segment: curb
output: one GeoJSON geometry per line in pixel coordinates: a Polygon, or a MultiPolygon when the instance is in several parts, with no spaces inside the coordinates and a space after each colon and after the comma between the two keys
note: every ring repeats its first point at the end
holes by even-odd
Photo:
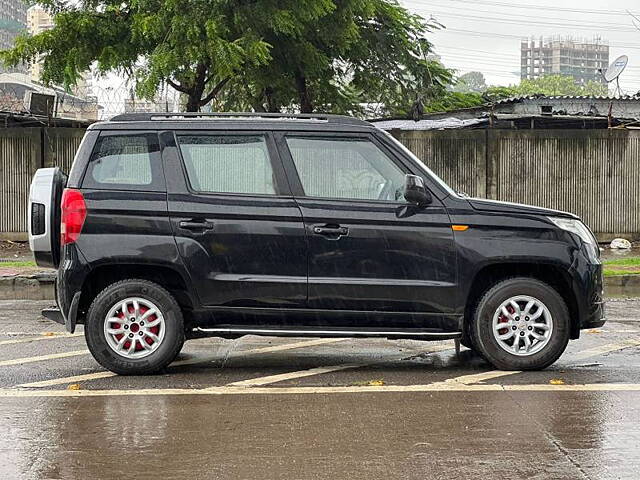
{"type": "Polygon", "coordinates": [[[617,275],[613,276],[605,277],[605,295],[609,297],[640,297],[640,275],[617,275]]]}
{"type": "Polygon", "coordinates": [[[56,275],[52,273],[38,273],[29,275],[0,276],[0,300],[55,300],[54,286],[56,275]]]}
{"type": "MultiPolygon", "coordinates": [[[[0,277],[0,300],[55,300],[54,286],[56,274],[47,272],[30,275],[22,275],[6,276],[0,277]]],[[[640,297],[640,275],[618,275],[604,278],[605,296],[614,298],[627,297],[640,297]]]]}

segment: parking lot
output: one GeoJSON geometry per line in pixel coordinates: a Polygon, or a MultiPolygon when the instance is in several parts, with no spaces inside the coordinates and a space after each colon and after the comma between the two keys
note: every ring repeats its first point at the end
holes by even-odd
{"type": "Polygon", "coordinates": [[[246,337],[237,340],[203,339],[188,342],[178,360],[162,376],[120,377],[102,370],[88,353],[82,334],[69,335],[59,326],[40,317],[39,311],[47,302],[0,301],[0,447],[1,453],[0,478],[288,478],[591,478],[634,478],[640,464],[640,325],[640,300],[620,300],[608,303],[608,322],[603,328],[585,332],[553,367],[541,372],[496,372],[464,346],[458,355],[452,342],[246,337]]]}

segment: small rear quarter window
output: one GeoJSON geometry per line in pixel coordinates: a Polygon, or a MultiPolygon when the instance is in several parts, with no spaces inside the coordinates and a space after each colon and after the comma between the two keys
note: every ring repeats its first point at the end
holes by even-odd
{"type": "Polygon", "coordinates": [[[161,162],[158,138],[155,133],[130,133],[113,135],[109,134],[100,136],[94,148],[83,182],[83,188],[115,190],[165,191],[165,185],[161,162]]]}

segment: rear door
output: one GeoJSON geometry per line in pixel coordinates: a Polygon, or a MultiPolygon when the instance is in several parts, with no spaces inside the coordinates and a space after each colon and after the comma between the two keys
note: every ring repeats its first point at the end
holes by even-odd
{"type": "Polygon", "coordinates": [[[307,244],[300,210],[293,199],[271,136],[267,131],[250,132],[179,131],[174,134],[167,132],[162,137],[170,148],[166,149],[170,171],[168,175],[168,204],[178,249],[191,275],[202,305],[230,309],[238,307],[282,308],[305,307],[307,298],[307,244]]]}
{"type": "MultiPolygon", "coordinates": [[[[301,209],[309,242],[309,308],[340,310],[416,313],[397,317],[393,326],[426,327],[426,318],[431,314],[436,324],[440,314],[452,312],[455,297],[456,277],[454,241],[447,211],[435,195],[431,204],[421,208],[407,204],[403,197],[404,178],[407,173],[419,174],[390,151],[372,134],[290,134],[279,137],[278,144],[287,160],[287,172],[301,209]]],[[[389,321],[389,317],[366,315],[360,320],[363,326],[380,326],[375,323],[389,321]]]]}

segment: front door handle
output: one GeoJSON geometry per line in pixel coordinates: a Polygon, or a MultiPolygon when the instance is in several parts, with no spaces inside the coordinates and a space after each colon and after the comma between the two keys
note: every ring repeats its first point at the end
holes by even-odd
{"type": "Polygon", "coordinates": [[[317,225],[313,227],[313,234],[323,235],[332,239],[337,239],[343,236],[347,236],[349,232],[348,228],[337,225],[317,225]]]}
{"type": "Polygon", "coordinates": [[[207,221],[180,221],[178,226],[182,229],[191,230],[212,230],[214,227],[214,223],[207,221]]]}

